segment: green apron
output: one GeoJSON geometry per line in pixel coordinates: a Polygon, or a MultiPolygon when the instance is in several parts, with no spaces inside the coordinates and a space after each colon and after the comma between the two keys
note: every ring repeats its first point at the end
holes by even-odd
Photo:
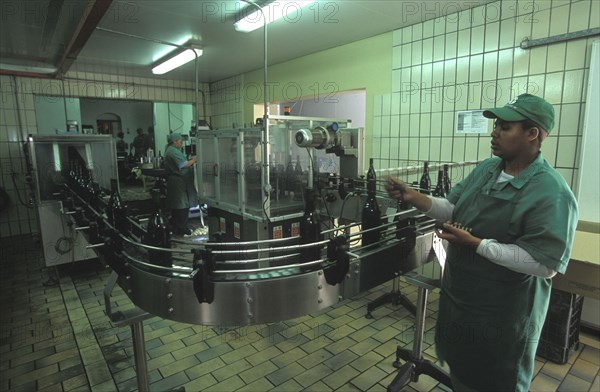
{"type": "MultiPolygon", "coordinates": [[[[469,387],[479,391],[527,391],[533,374],[535,353],[549,303],[551,280],[515,272],[489,261],[495,255],[479,256],[472,247],[449,244],[441,291],[436,329],[436,348],[439,358],[447,362],[453,376],[469,387]]],[[[523,248],[537,261],[561,273],[565,271],[577,219],[577,208],[572,193],[560,175],[546,163],[540,155],[526,170],[512,180],[501,184],[494,184],[504,164],[497,158],[486,160],[452,191],[448,198],[454,205],[453,220],[471,228],[476,237],[496,240],[500,243],[516,244],[523,248]],[[558,192],[564,205],[557,205],[551,200],[553,192],[558,192]],[[558,212],[546,210],[554,207],[558,212]],[[552,221],[547,218],[563,220],[552,221]]]]}
{"type": "Polygon", "coordinates": [[[171,209],[183,209],[193,207],[198,205],[198,196],[194,182],[194,172],[192,167],[188,168],[179,169],[179,165],[187,160],[182,151],[174,146],[170,145],[165,149],[164,168],[168,171],[167,184],[166,208],[171,209]]]}

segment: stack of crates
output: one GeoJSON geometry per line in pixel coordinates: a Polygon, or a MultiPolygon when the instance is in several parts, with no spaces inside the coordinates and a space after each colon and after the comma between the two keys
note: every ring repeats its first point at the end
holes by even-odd
{"type": "Polygon", "coordinates": [[[541,357],[560,364],[566,363],[571,354],[578,349],[579,343],[579,337],[580,323],[583,304],[583,297],[578,295],[559,290],[553,289],[551,295],[548,311],[542,331],[537,351],[537,355],[541,357]]]}

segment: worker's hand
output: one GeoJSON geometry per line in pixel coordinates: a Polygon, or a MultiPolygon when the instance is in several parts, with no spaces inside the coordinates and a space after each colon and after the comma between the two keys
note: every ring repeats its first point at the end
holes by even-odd
{"type": "Polygon", "coordinates": [[[417,192],[402,181],[398,179],[394,178],[390,176],[387,181],[387,183],[385,187],[388,193],[391,198],[397,199],[409,202],[413,199],[413,192],[417,192]]]}
{"type": "Polygon", "coordinates": [[[453,244],[471,246],[475,248],[481,243],[481,239],[476,237],[471,234],[471,229],[463,226],[457,222],[447,222],[443,224],[443,229],[436,229],[436,233],[438,237],[444,239],[453,244]]]}

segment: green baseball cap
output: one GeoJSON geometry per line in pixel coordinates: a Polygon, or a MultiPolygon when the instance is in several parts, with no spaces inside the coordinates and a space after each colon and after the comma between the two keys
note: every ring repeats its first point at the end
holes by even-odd
{"type": "Polygon", "coordinates": [[[483,115],[487,118],[499,118],[502,120],[511,122],[516,121],[522,121],[528,119],[532,121],[546,131],[550,132],[554,126],[554,116],[555,114],[553,106],[542,98],[527,93],[520,95],[516,98],[512,100],[502,107],[484,110],[483,115]]]}

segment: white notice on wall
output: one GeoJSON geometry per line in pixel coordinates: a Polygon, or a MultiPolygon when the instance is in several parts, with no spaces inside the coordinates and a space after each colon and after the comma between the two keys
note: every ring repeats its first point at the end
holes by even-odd
{"type": "Polygon", "coordinates": [[[483,116],[483,110],[472,110],[470,111],[461,111],[457,112],[456,123],[456,133],[462,134],[467,133],[488,133],[488,119],[483,116]]]}

